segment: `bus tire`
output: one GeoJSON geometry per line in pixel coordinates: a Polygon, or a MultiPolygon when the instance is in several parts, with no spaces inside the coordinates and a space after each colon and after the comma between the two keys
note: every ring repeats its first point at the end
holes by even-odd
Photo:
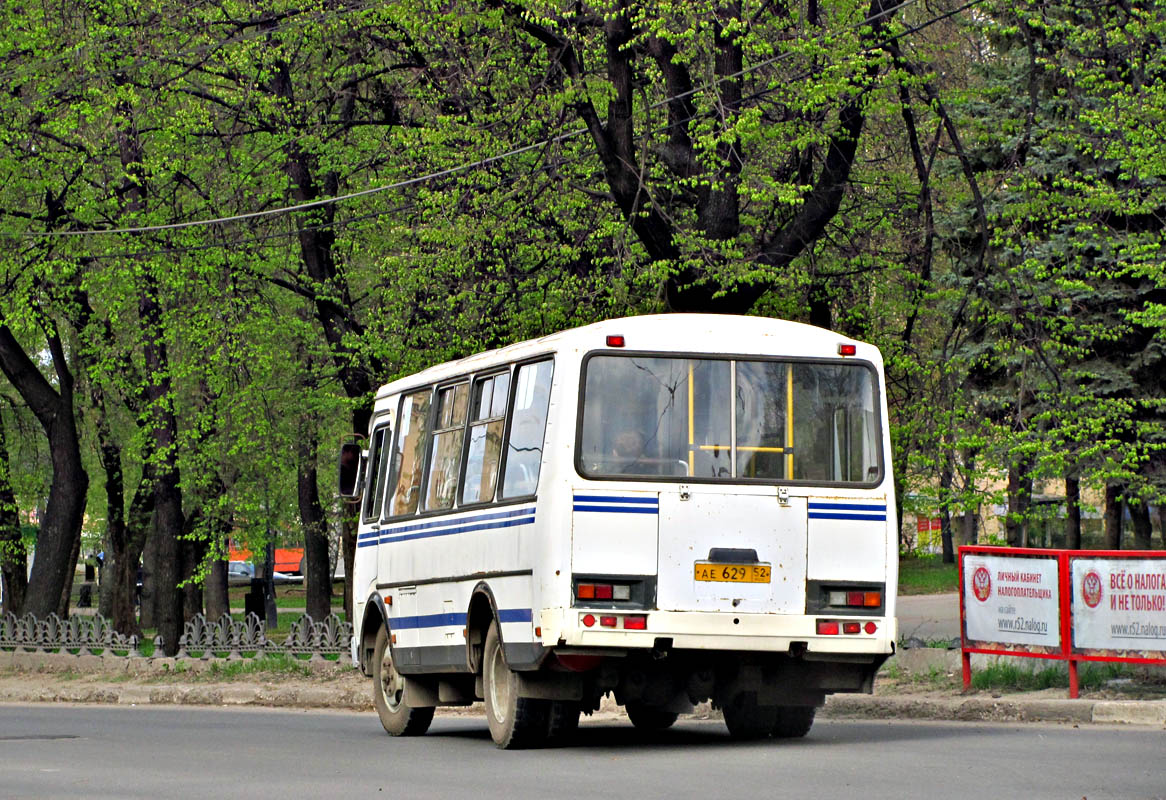
{"type": "Polygon", "coordinates": [[[646,731],[661,731],[670,727],[677,721],[679,714],[675,712],[670,712],[636,701],[629,701],[625,706],[625,710],[633,726],[639,730],[646,731]]]}
{"type": "Polygon", "coordinates": [[[394,736],[414,736],[424,734],[430,726],[434,713],[434,707],[412,708],[404,703],[404,680],[393,666],[387,628],[382,624],[378,631],[374,647],[372,670],[374,703],[381,722],[386,732],[394,736]]]}
{"type": "Polygon", "coordinates": [[[752,692],[743,692],[733,696],[723,709],[725,723],[731,736],[735,739],[744,740],[764,738],[771,735],[778,723],[779,718],[778,707],[757,705],[756,694],[752,692]]]}
{"type": "Polygon", "coordinates": [[[518,679],[505,662],[497,621],[493,621],[486,636],[483,652],[483,689],[485,710],[492,739],[500,749],[520,749],[543,744],[548,733],[550,701],[523,697],[518,695],[518,679]]]}
{"type": "Polygon", "coordinates": [[[805,736],[809,731],[814,721],[816,708],[812,706],[782,706],[778,708],[777,720],[773,730],[773,736],[777,738],[800,738],[805,736]]]}
{"type": "Polygon", "coordinates": [[[555,744],[563,742],[572,738],[578,729],[581,710],[581,705],[578,701],[562,700],[554,700],[549,703],[548,715],[547,736],[548,743],[555,744]]]}

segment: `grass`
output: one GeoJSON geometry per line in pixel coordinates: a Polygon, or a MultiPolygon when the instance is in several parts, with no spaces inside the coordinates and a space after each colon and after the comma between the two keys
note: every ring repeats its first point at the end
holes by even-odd
{"type": "MultiPolygon", "coordinates": [[[[296,608],[301,609],[306,607],[306,589],[301,585],[275,585],[275,599],[277,608],[296,608]]],[[[240,608],[244,606],[244,597],[249,591],[249,587],[243,586],[229,588],[229,600],[232,607],[240,608]]],[[[343,595],[342,590],[331,597],[331,605],[334,610],[343,610],[343,595]]]]}
{"type": "MultiPolygon", "coordinates": [[[[1030,670],[1012,663],[1002,662],[972,672],[972,688],[982,690],[1035,691],[1052,688],[1066,688],[1070,685],[1067,668],[1063,666],[1050,667],[1040,670],[1030,670]]],[[[1081,664],[1078,671],[1079,688],[1083,690],[1094,690],[1102,688],[1110,681],[1129,678],[1133,673],[1127,665],[1116,663],[1081,664]]]]}
{"type": "Polygon", "coordinates": [[[901,556],[899,564],[899,578],[898,591],[900,595],[916,595],[954,592],[958,590],[958,564],[944,564],[939,555],[922,555],[920,556],[901,556]]]}

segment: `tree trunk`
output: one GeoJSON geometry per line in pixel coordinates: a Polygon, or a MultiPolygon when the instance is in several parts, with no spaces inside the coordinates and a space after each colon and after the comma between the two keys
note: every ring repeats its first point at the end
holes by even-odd
{"type": "Polygon", "coordinates": [[[1121,550],[1123,505],[1124,501],[1123,496],[1125,487],[1121,484],[1107,484],[1105,490],[1104,531],[1104,549],[1113,550],[1121,550]]]}
{"type": "Polygon", "coordinates": [[[969,504],[969,498],[975,497],[975,490],[974,481],[977,450],[969,447],[964,453],[964,468],[965,472],[964,497],[965,510],[962,522],[962,543],[968,545],[974,545],[978,544],[979,503],[969,504]]]}
{"type": "Polygon", "coordinates": [[[327,527],[325,513],[319,498],[317,466],[318,443],[310,421],[305,420],[301,426],[297,456],[298,464],[298,502],[304,539],[306,599],[306,613],[317,621],[325,619],[331,612],[331,577],[328,573],[329,561],[327,527]]]}
{"type": "Polygon", "coordinates": [[[230,607],[228,585],[228,561],[224,559],[216,559],[211,562],[205,586],[205,594],[206,616],[208,620],[215,621],[230,613],[230,607]]]}
{"type": "Polygon", "coordinates": [[[181,577],[185,585],[182,588],[184,622],[189,621],[199,614],[204,613],[204,594],[202,584],[193,579],[209,551],[209,542],[205,537],[196,536],[188,532],[181,542],[182,564],[181,577]]]}
{"type": "MultiPolygon", "coordinates": [[[[140,565],[143,559],[143,551],[153,523],[153,495],[152,472],[146,464],[131,501],[128,518],[124,529],[125,537],[123,541],[117,542],[111,551],[107,551],[107,568],[111,597],[111,623],[115,630],[124,635],[143,635],[138,621],[136,601],[138,593],[137,584],[140,565]]],[[[152,606],[152,582],[150,613],[146,615],[147,602],[142,600],[143,617],[142,626],[153,627],[154,617],[152,606]]]]}
{"type": "Polygon", "coordinates": [[[963,519],[963,544],[974,545],[978,543],[979,504],[974,507],[966,510],[963,519]]]}
{"type": "MultiPolygon", "coordinates": [[[[156,577],[158,558],[158,542],[156,514],[152,513],[149,524],[147,537],[143,547],[139,604],[140,608],[140,624],[143,629],[154,629],[157,625],[157,582],[156,577]]],[[[133,571],[135,584],[137,580],[137,571],[136,566],[133,571]]],[[[153,506],[153,489],[151,488],[151,506],[153,506]]]]}
{"type": "Polygon", "coordinates": [[[23,614],[27,585],[27,556],[22,540],[18,509],[10,479],[9,460],[4,423],[0,415],[0,580],[2,584],[3,603],[0,607],[0,615],[11,613],[19,617],[23,614]]]}
{"type": "Polygon", "coordinates": [[[1072,472],[1065,476],[1066,496],[1066,512],[1065,545],[1066,549],[1075,550],[1081,549],[1081,519],[1080,496],[1080,481],[1078,476],[1072,472]]]}
{"type": "Polygon", "coordinates": [[[951,512],[952,490],[954,479],[954,454],[949,446],[945,455],[940,477],[940,502],[941,526],[942,563],[951,564],[955,563],[955,555],[953,545],[951,512]]]}
{"type": "Polygon", "coordinates": [[[46,509],[38,535],[35,557],[25,599],[24,612],[44,619],[59,609],[66,582],[75,566],[73,559],[74,545],[80,536],[89,479],[83,465],[74,411],[73,376],[67,364],[62,343],[54,331],[47,332],[49,350],[57,377],[55,390],[24,351],[8,327],[0,323],[0,368],[41,424],[48,440],[52,474],[46,509]]]}
{"type": "Polygon", "coordinates": [[[1130,501],[1126,500],[1130,511],[1133,531],[1133,550],[1147,550],[1151,549],[1152,526],[1149,509],[1146,503],[1139,500],[1130,501]]]}
{"type": "Polygon", "coordinates": [[[70,612],[71,594],[75,579],[77,565],[80,553],[81,539],[79,531],[78,535],[74,537],[72,547],[70,551],[66,580],[61,593],[56,611],[57,615],[62,619],[66,619],[70,612]]]}
{"type": "Polygon", "coordinates": [[[1159,525],[1159,529],[1160,537],[1162,541],[1163,549],[1166,549],[1166,503],[1160,503],[1158,507],[1159,525]]]}
{"type": "Polygon", "coordinates": [[[341,554],[345,567],[343,601],[346,620],[353,622],[353,573],[355,557],[357,527],[356,512],[357,506],[343,502],[342,507],[344,515],[341,524],[341,554]]]}
{"type": "Polygon", "coordinates": [[[1029,465],[1026,461],[1013,465],[1008,471],[1008,515],[1006,521],[1007,544],[1012,547],[1019,547],[1027,544],[1027,519],[1032,493],[1032,480],[1029,474],[1029,465]]]}

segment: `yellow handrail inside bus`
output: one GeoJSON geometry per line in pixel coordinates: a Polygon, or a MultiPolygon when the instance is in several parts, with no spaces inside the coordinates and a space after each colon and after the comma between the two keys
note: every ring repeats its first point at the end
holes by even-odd
{"type": "Polygon", "coordinates": [[[785,444],[786,456],[786,480],[793,479],[793,444],[793,383],[792,364],[786,364],[787,376],[786,440],[785,444]]]}

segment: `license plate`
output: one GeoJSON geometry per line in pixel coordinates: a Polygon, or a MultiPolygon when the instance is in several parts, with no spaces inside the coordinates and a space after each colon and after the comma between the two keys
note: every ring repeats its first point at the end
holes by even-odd
{"type": "Polygon", "coordinates": [[[733,564],[698,562],[694,566],[694,579],[698,581],[759,583],[769,583],[771,579],[771,566],[759,564],[733,564]]]}

